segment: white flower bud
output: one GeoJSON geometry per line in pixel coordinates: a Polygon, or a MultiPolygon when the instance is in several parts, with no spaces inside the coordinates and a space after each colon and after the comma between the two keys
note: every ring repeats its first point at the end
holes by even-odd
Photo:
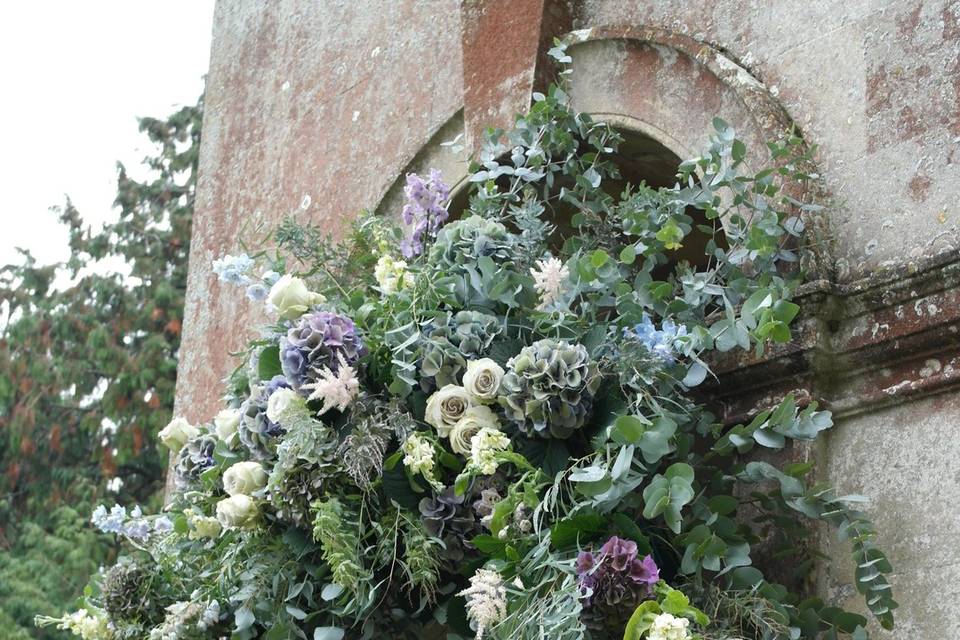
{"type": "Polygon", "coordinates": [[[232,496],[243,494],[248,495],[263,488],[267,481],[267,475],[262,466],[258,462],[250,461],[244,461],[232,465],[224,472],[223,483],[225,491],[232,496]]]}
{"type": "Polygon", "coordinates": [[[296,391],[288,388],[280,388],[270,395],[268,402],[266,414],[269,420],[282,425],[284,414],[293,407],[297,406],[302,403],[302,399],[296,391]]]}
{"type": "Polygon", "coordinates": [[[295,319],[302,315],[313,306],[325,301],[324,296],[308,290],[305,281],[287,274],[278,279],[273,285],[267,297],[268,307],[275,309],[282,319],[295,319]]]}
{"type": "Polygon", "coordinates": [[[216,513],[217,519],[224,528],[239,528],[250,527],[254,525],[259,515],[259,509],[255,501],[249,495],[238,494],[220,501],[216,506],[216,513]]]}
{"type": "Polygon", "coordinates": [[[184,445],[188,441],[199,435],[199,429],[188,422],[182,417],[172,419],[173,420],[159,432],[159,437],[162,443],[175,453],[179,451],[184,445]]]}
{"type": "Polygon", "coordinates": [[[469,361],[463,377],[463,386],[475,401],[484,404],[489,403],[495,400],[503,377],[505,373],[503,368],[489,357],[474,361],[469,361]]]}
{"type": "Polygon", "coordinates": [[[425,421],[436,429],[441,437],[448,437],[452,428],[472,405],[471,395],[462,387],[453,385],[447,385],[431,395],[427,402],[425,413],[425,421]]]}
{"type": "Polygon", "coordinates": [[[224,409],[218,413],[214,420],[214,427],[219,439],[228,444],[232,444],[235,439],[241,418],[241,414],[239,410],[233,409],[224,409]]]}

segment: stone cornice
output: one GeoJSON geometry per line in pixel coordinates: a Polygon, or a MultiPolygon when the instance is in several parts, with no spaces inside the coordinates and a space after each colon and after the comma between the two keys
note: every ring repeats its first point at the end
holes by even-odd
{"type": "Polygon", "coordinates": [[[802,310],[794,325],[794,341],[767,351],[761,356],[741,351],[725,354],[711,363],[721,383],[706,386],[703,391],[715,401],[722,420],[729,425],[746,420],[759,408],[770,406],[788,393],[794,393],[802,404],[814,399],[840,417],[856,414],[947,390],[960,385],[960,256],[951,253],[883,272],[858,281],[842,284],[821,280],[806,283],[795,298],[802,310]]]}

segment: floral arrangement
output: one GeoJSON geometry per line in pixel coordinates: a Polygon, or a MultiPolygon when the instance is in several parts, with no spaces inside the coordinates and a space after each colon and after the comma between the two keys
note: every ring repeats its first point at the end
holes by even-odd
{"type": "Polygon", "coordinates": [[[617,131],[571,109],[562,86],[553,86],[509,132],[492,131],[469,180],[473,188],[467,211],[449,212],[450,190],[439,173],[407,176],[403,229],[384,219],[362,215],[347,238],[332,244],[317,229],[290,217],[270,233],[277,251],[221,258],[214,266],[221,280],[244,287],[253,304],[265,304],[273,317],[227,381],[226,408],[208,425],[175,419],[159,435],[175,456],[176,491],[163,515],[100,507],[93,524],[129,540],[129,553],[93,579],[80,611],[39,623],[58,625],[86,639],[160,638],[452,638],[682,640],[867,638],[866,618],[802,595],[815,553],[806,544],[818,521],[833,526],[851,548],[856,587],[883,628],[892,626],[891,569],[866,515],[854,506],[863,500],[808,481],[812,464],[772,464],[750,456],[757,448],[775,451],[813,440],[832,424],[829,413],[788,398],[731,428],[719,422],[697,388],[707,382],[714,353],[788,342],[798,306],[789,300],[801,279],[801,212],[817,209],[788,195],[805,179],[802,146],[793,138],[771,143],[772,166],[754,175],[743,174],[745,146],[722,120],[703,156],[681,164],[674,188],[630,186],[615,196],[604,187],[619,176],[615,159],[617,131]],[[683,245],[702,249],[700,257],[677,259],[683,245]],[[550,223],[569,218],[567,234],[550,223]]]}

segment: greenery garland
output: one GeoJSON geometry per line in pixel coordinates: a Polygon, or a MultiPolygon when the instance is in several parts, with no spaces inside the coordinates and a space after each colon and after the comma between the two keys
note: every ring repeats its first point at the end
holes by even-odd
{"type": "MultiPolygon", "coordinates": [[[[775,465],[749,458],[755,448],[778,450],[814,439],[832,424],[829,413],[789,397],[745,424],[726,429],[692,391],[709,377],[711,354],[790,341],[803,210],[816,211],[786,193],[809,178],[801,169],[807,158],[796,137],[770,143],[772,166],[754,175],[743,174],[746,147],[721,120],[703,156],[681,164],[674,188],[629,187],[615,196],[604,187],[619,176],[614,157],[621,137],[609,126],[572,110],[562,84],[540,95],[511,132],[490,131],[479,162],[471,166],[469,207],[458,220],[448,220],[450,192],[439,173],[407,176],[404,230],[383,219],[362,215],[347,239],[336,243],[292,216],[272,232],[277,251],[224,257],[214,265],[221,279],[243,285],[252,301],[264,300],[277,320],[254,341],[228,383],[228,408],[207,426],[175,419],[160,436],[177,455],[176,492],[167,513],[152,517],[118,506],[93,513],[96,525],[131,540],[129,557],[93,580],[84,609],[59,619],[41,618],[86,638],[476,638],[773,639],[867,637],[866,618],[800,595],[815,554],[805,545],[813,524],[827,522],[852,546],[857,588],[881,626],[891,628],[895,606],[885,574],[891,570],[865,514],[851,507],[862,500],[806,480],[812,464],[775,465]],[[702,242],[703,260],[677,260],[678,249],[702,242]],[[779,583],[759,569],[764,559],[777,558],[779,583]],[[569,216],[572,232],[561,232],[551,223],[569,216]]],[[[560,45],[550,53],[563,64],[569,60],[560,45]]]]}

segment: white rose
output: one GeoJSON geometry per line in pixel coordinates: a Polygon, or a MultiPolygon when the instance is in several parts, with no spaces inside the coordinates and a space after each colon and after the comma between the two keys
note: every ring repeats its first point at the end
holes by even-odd
{"type": "Polygon", "coordinates": [[[243,494],[248,495],[263,488],[267,481],[267,475],[261,464],[253,461],[246,461],[233,464],[224,472],[223,483],[225,491],[232,496],[243,494]]]}
{"type": "Polygon", "coordinates": [[[476,405],[467,409],[462,417],[452,428],[449,435],[451,448],[454,452],[465,456],[471,453],[471,439],[484,428],[499,430],[499,423],[497,417],[489,407],[481,405],[476,405]]]}
{"type": "Polygon", "coordinates": [[[489,357],[474,361],[469,361],[462,380],[463,386],[473,397],[476,401],[485,404],[491,402],[496,399],[500,384],[505,372],[503,368],[489,357]]]}
{"type": "Polygon", "coordinates": [[[267,297],[268,305],[276,309],[281,318],[294,319],[302,315],[311,307],[325,301],[325,297],[320,294],[309,291],[303,280],[287,274],[278,279],[272,286],[267,297]]]}
{"type": "Polygon", "coordinates": [[[216,504],[216,518],[224,528],[240,528],[253,526],[259,515],[259,509],[254,499],[247,495],[239,494],[222,500],[216,504]]]}
{"type": "Polygon", "coordinates": [[[214,420],[214,427],[219,439],[227,444],[231,444],[235,439],[241,418],[241,414],[239,410],[233,409],[224,409],[218,413],[214,420]]]}
{"type": "Polygon", "coordinates": [[[205,516],[191,509],[187,509],[183,512],[186,517],[190,528],[188,535],[189,539],[196,540],[206,538],[217,538],[223,529],[220,523],[216,518],[205,516]]]}
{"type": "Polygon", "coordinates": [[[292,407],[297,405],[301,400],[299,394],[294,390],[287,388],[280,388],[269,396],[266,414],[270,421],[280,424],[285,413],[292,407]]]}
{"type": "Polygon", "coordinates": [[[463,387],[452,385],[447,385],[431,395],[427,402],[425,413],[425,422],[436,428],[440,437],[447,437],[454,426],[472,404],[471,396],[463,387]]]}
{"type": "Polygon", "coordinates": [[[187,441],[192,439],[199,435],[199,429],[188,422],[182,417],[172,419],[173,420],[159,432],[159,437],[162,443],[174,452],[178,452],[184,445],[187,441]]]}

